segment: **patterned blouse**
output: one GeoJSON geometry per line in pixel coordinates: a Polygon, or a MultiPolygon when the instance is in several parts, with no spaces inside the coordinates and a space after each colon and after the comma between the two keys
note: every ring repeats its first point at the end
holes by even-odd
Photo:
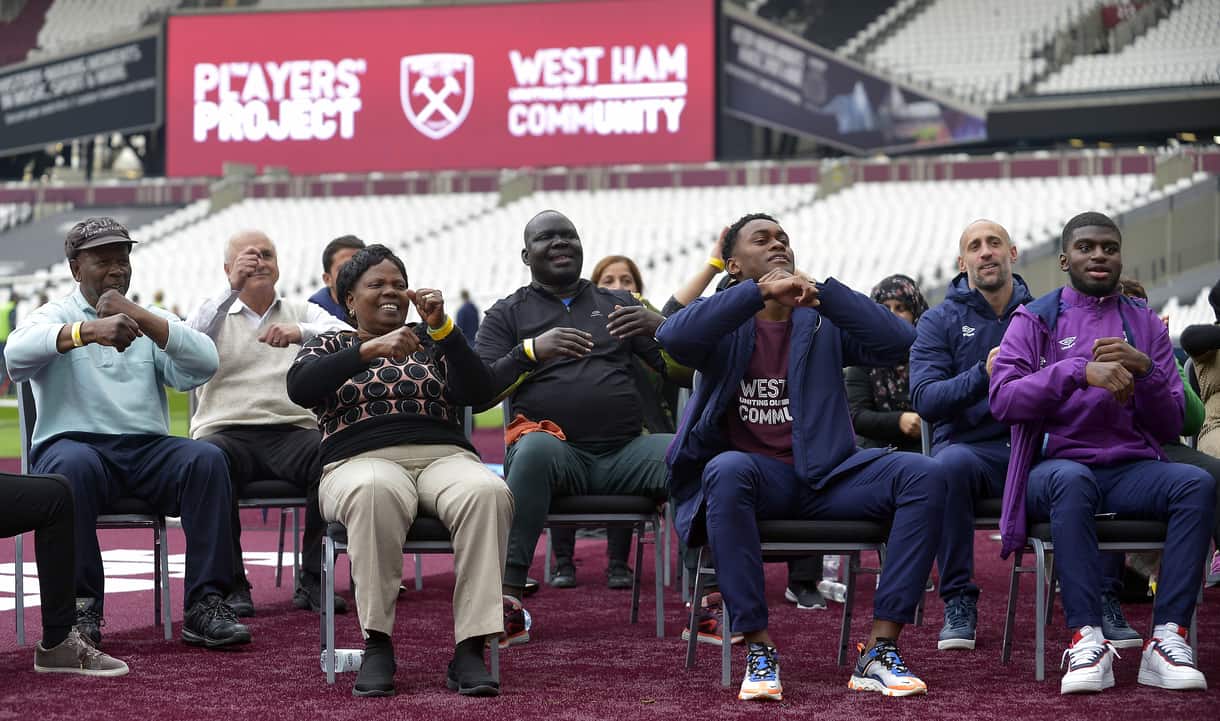
{"type": "Polygon", "coordinates": [[[488,402],[492,393],[489,374],[457,330],[439,344],[420,332],[422,348],[401,361],[378,357],[367,363],[359,358],[361,342],[353,331],[333,331],[320,334],[302,346],[288,375],[288,391],[295,403],[310,408],[317,418],[322,435],[322,463],[328,463],[379,448],[404,444],[450,444],[474,450],[463,431],[463,406],[488,402]]]}

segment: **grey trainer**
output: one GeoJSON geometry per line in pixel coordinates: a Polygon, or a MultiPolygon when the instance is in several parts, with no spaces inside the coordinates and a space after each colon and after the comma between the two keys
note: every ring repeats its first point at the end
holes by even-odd
{"type": "Polygon", "coordinates": [[[102,652],[89,643],[74,627],[62,643],[48,650],[44,648],[41,642],[36,646],[34,667],[35,671],[42,673],[71,673],[92,676],[115,677],[127,674],[129,669],[126,663],[102,652]]]}

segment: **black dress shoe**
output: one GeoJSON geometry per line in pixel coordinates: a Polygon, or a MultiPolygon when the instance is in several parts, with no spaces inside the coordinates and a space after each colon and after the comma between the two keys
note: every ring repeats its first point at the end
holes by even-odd
{"type": "Polygon", "coordinates": [[[234,612],[237,617],[251,617],[255,615],[255,610],[252,598],[250,586],[237,586],[225,597],[224,601],[234,612]]]}
{"type": "Polygon", "coordinates": [[[365,649],[353,692],[354,696],[369,697],[393,696],[395,692],[394,685],[394,675],[396,671],[396,664],[391,640],[386,634],[371,634],[365,643],[365,649]]]}
{"type": "Polygon", "coordinates": [[[479,697],[489,697],[498,696],[500,691],[500,685],[484,667],[473,673],[469,672],[462,674],[455,673],[455,663],[451,659],[447,672],[446,685],[448,689],[456,691],[461,695],[479,697]]]}
{"type": "Polygon", "coordinates": [[[75,625],[79,633],[96,648],[101,649],[101,627],[105,625],[101,610],[101,605],[96,599],[80,597],[76,599],[76,620],[75,625]]]}
{"type": "Polygon", "coordinates": [[[540,585],[536,579],[531,578],[527,578],[523,591],[523,596],[527,597],[533,595],[539,591],[540,585]]]}
{"type": "Polygon", "coordinates": [[[247,644],[253,640],[249,628],[239,622],[235,613],[218,594],[209,594],[186,610],[181,638],[186,644],[203,646],[210,648],[247,644]]]}
{"type": "MultiPolygon", "coordinates": [[[[298,576],[296,589],[293,598],[293,604],[295,608],[303,610],[308,609],[319,614],[322,610],[322,591],[320,585],[320,577],[302,571],[298,576]]],[[[348,606],[344,598],[336,592],[334,599],[334,610],[336,614],[342,614],[347,612],[348,606]]]]}

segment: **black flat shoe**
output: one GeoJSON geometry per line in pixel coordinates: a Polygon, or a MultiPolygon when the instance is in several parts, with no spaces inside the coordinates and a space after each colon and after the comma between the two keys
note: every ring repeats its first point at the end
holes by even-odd
{"type": "Polygon", "coordinates": [[[353,691],[353,696],[364,697],[382,697],[395,695],[394,680],[396,665],[392,644],[388,637],[377,639],[370,637],[366,642],[366,647],[353,691]]]}
{"type": "Polygon", "coordinates": [[[494,680],[486,669],[481,669],[482,673],[467,674],[460,679],[454,670],[454,665],[451,660],[447,672],[446,685],[449,690],[457,691],[460,695],[476,697],[490,697],[499,696],[500,686],[499,682],[494,680]]]}

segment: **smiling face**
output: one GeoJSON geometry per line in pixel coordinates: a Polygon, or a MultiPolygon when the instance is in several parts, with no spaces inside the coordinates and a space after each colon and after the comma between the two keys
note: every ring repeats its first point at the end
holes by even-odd
{"type": "Polygon", "coordinates": [[[963,232],[959,242],[958,272],[965,272],[971,288],[992,293],[1003,288],[1012,280],[1012,267],[1017,257],[1017,251],[1005,229],[994,222],[982,220],[970,224],[963,232]]]}
{"type": "Polygon", "coordinates": [[[534,280],[544,285],[555,287],[569,286],[579,280],[583,262],[583,251],[578,234],[573,224],[566,216],[554,211],[546,211],[534,217],[527,225],[525,231],[525,245],[521,255],[523,263],[529,267],[534,280]]]}
{"type": "Polygon", "coordinates": [[[731,256],[725,259],[726,269],[732,277],[738,280],[752,279],[756,280],[772,270],[780,269],[795,273],[794,256],[787,233],[774,221],[763,219],[756,219],[745,224],[740,230],[733,242],[731,256]]]}
{"type": "Polygon", "coordinates": [[[1085,226],[1074,229],[1060,257],[1060,268],[1068,273],[1072,286],[1081,293],[1097,297],[1109,295],[1116,290],[1122,271],[1121,237],[1114,229],[1101,226],[1085,226]]]}
{"type": "Polygon", "coordinates": [[[346,293],[346,305],[354,314],[358,328],[374,335],[382,335],[402,326],[405,322],[410,301],[407,294],[408,284],[406,279],[392,260],[386,259],[371,267],[357,278],[351,289],[346,293]]]}
{"type": "Polygon", "coordinates": [[[114,289],[124,296],[129,288],[132,272],[130,262],[130,245],[125,243],[115,243],[79,251],[78,255],[69,261],[70,268],[74,278],[78,283],[83,296],[90,305],[95,306],[101,294],[110,289],[114,289]]]}

